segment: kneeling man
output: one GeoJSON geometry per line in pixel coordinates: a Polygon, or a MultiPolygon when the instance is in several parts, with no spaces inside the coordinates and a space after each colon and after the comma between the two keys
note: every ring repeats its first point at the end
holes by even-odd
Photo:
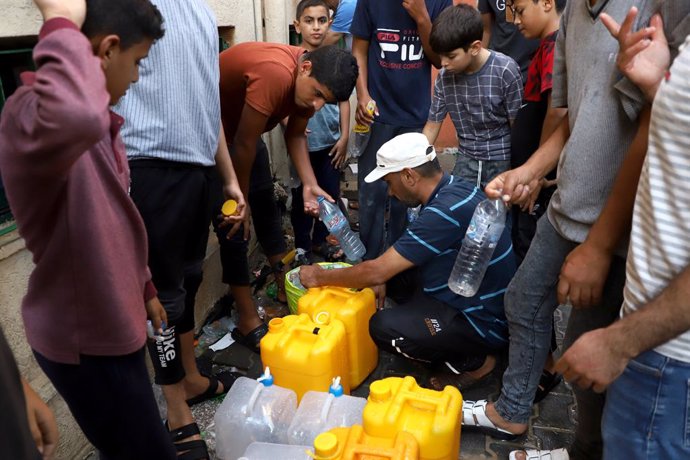
{"type": "Polygon", "coordinates": [[[301,283],[307,287],[328,285],[357,288],[376,287],[380,308],[386,292],[399,305],[375,313],[370,322],[370,334],[380,348],[413,359],[438,365],[443,371],[430,380],[432,386],[441,387],[448,383],[466,389],[490,373],[495,365],[494,355],[508,345],[508,331],[503,308],[503,294],[516,269],[509,229],[504,231],[477,294],[470,298],[459,296],[448,289],[448,279],[476,205],[486,198],[482,191],[458,178],[443,173],[433,148],[422,133],[406,133],[386,142],[377,153],[377,166],[364,180],[369,183],[382,179],[388,184],[389,194],[411,207],[423,205],[418,217],[395,244],[379,257],[345,269],[325,270],[316,265],[302,267],[300,271],[301,283]]]}

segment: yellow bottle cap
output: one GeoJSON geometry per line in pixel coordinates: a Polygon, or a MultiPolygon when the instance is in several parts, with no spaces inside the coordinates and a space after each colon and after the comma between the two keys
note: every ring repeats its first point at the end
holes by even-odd
{"type": "Polygon", "coordinates": [[[230,199],[226,201],[225,201],[223,205],[222,204],[221,213],[225,216],[231,216],[235,214],[237,210],[238,205],[236,201],[231,199],[230,199]]]}
{"type": "Polygon", "coordinates": [[[385,402],[390,398],[391,394],[391,390],[390,383],[386,381],[382,380],[374,381],[370,386],[370,391],[369,398],[374,402],[385,402]]]}
{"type": "Polygon", "coordinates": [[[330,458],[336,454],[338,445],[338,440],[336,435],[330,432],[327,432],[320,434],[315,438],[314,443],[315,456],[317,459],[330,458]]]}

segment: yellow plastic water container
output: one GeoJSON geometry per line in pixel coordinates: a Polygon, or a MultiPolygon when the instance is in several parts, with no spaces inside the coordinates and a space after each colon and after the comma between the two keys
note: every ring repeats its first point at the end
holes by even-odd
{"type": "Polygon", "coordinates": [[[354,425],[348,428],[336,428],[321,434],[314,440],[314,460],[419,460],[419,448],[416,439],[409,433],[401,432],[388,437],[375,437],[366,434],[361,425],[354,425]]]}
{"type": "Polygon", "coordinates": [[[401,430],[413,434],[419,445],[421,460],[456,460],[459,456],[462,401],[462,397],[457,388],[448,385],[441,392],[419,387],[412,376],[402,378],[392,377],[376,381],[371,384],[369,398],[363,412],[363,427],[368,435],[382,437],[391,437],[401,430]]]}
{"type": "Polygon", "coordinates": [[[378,351],[369,333],[369,321],[376,310],[374,292],[369,288],[358,291],[353,291],[347,288],[335,287],[320,287],[309,289],[305,295],[298,300],[298,313],[307,313],[315,323],[319,325],[329,324],[335,319],[339,320],[344,324],[346,333],[350,373],[350,384],[352,388],[358,387],[376,367],[378,359],[378,351]]]}
{"type": "Polygon", "coordinates": [[[294,390],[298,400],[309,390],[327,392],[334,377],[340,376],[344,394],[350,394],[349,371],[345,327],[341,321],[335,320],[328,324],[316,325],[307,314],[301,314],[272,319],[269,323],[269,332],[262,338],[260,346],[262,365],[270,367],[276,385],[294,390]]]}

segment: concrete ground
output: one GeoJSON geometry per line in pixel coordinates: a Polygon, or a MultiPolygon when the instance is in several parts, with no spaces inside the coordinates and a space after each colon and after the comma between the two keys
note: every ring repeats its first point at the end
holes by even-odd
{"type": "MultiPolygon", "coordinates": [[[[462,433],[459,459],[464,460],[495,459],[507,459],[511,450],[523,448],[547,449],[568,446],[573,439],[576,416],[576,410],[572,391],[567,383],[561,383],[541,402],[534,406],[528,433],[516,441],[510,442],[497,440],[477,433],[462,433]]],[[[378,366],[362,385],[352,392],[355,396],[368,397],[368,386],[374,381],[386,377],[412,375],[423,386],[427,384],[430,371],[422,365],[399,356],[380,351],[378,366]]],[[[247,351],[240,344],[233,344],[227,349],[217,353],[209,352],[203,356],[212,360],[214,370],[228,369],[230,363],[238,370],[253,378],[257,377],[263,372],[259,355],[247,351]]],[[[213,453],[215,442],[213,419],[215,411],[222,401],[222,396],[214,400],[205,402],[194,407],[193,413],[213,453]]],[[[504,363],[483,383],[463,393],[463,398],[469,400],[487,398],[496,399],[500,391],[501,378],[504,363]]],[[[557,336],[560,346],[567,323],[568,311],[560,308],[556,313],[557,336]]],[[[280,310],[276,309],[272,313],[280,315],[280,310]]]]}

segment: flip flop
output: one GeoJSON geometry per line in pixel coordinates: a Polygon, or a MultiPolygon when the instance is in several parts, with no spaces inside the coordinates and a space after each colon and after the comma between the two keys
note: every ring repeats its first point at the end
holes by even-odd
{"type": "Polygon", "coordinates": [[[503,429],[496,427],[486,414],[487,400],[469,401],[463,401],[462,412],[462,422],[463,430],[470,431],[480,432],[484,434],[500,440],[507,440],[511,441],[519,438],[522,434],[515,434],[503,429]]]}
{"type": "Polygon", "coordinates": [[[173,430],[169,429],[168,423],[166,420],[165,425],[168,430],[175,447],[178,454],[178,459],[191,460],[195,460],[210,459],[206,442],[202,440],[183,441],[183,440],[196,435],[200,435],[200,431],[198,426],[195,422],[173,430]]]}
{"type": "Polygon", "coordinates": [[[447,372],[441,372],[434,375],[429,378],[429,384],[434,390],[441,391],[447,386],[452,386],[458,388],[458,390],[463,391],[473,387],[487,378],[491,373],[491,371],[479,378],[474,377],[465,372],[458,374],[449,371],[447,372]]]}
{"type": "Polygon", "coordinates": [[[543,400],[554,388],[560,384],[563,379],[562,375],[543,370],[535,396],[534,401],[535,404],[543,400]]]}
{"type": "Polygon", "coordinates": [[[209,379],[209,384],[207,388],[204,392],[186,400],[186,402],[190,407],[194,405],[198,404],[207,400],[213,399],[226,393],[234,383],[237,378],[242,375],[238,373],[229,371],[224,371],[214,375],[207,375],[203,373],[201,374],[209,379]],[[217,393],[219,382],[223,384],[223,393],[217,393]]]}
{"type": "Polygon", "coordinates": [[[238,328],[234,328],[231,332],[231,336],[236,342],[241,344],[245,346],[258,354],[260,351],[259,345],[262,338],[268,333],[268,327],[264,322],[254,329],[247,334],[243,335],[238,328]]]}
{"type": "MultiPolygon", "coordinates": [[[[566,449],[560,448],[561,449],[549,450],[523,450],[526,454],[525,460],[569,460],[569,455],[566,449]]],[[[509,460],[516,460],[517,458],[516,454],[521,451],[515,450],[517,451],[511,451],[509,455],[509,460]]]]}

